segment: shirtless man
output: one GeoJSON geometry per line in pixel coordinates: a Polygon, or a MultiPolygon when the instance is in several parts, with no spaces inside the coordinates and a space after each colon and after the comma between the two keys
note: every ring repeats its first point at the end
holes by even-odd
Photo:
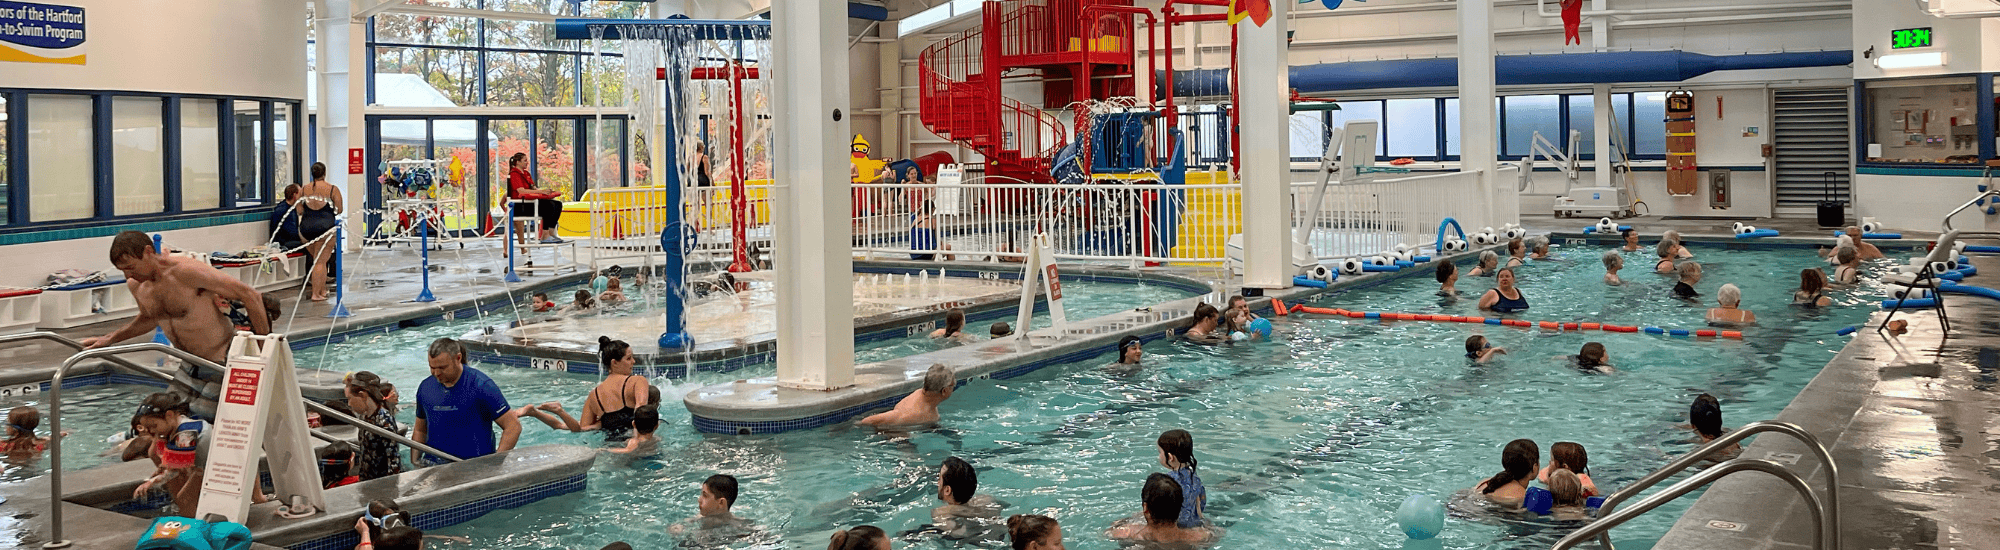
{"type": "Polygon", "coordinates": [[[956,386],[955,372],[941,364],[934,364],[929,369],[924,378],[922,387],[899,402],[891,411],[875,414],[860,420],[858,424],[879,427],[904,426],[915,426],[933,424],[940,420],[938,406],[952,395],[956,386]]]}
{"type": "Polygon", "coordinates": [[[982,534],[986,527],[997,526],[1001,510],[1005,505],[989,495],[976,493],[978,483],[976,471],[967,461],[954,456],[946,459],[941,466],[938,482],[938,498],[945,504],[932,510],[933,526],[949,539],[962,539],[982,534]]]}
{"type": "Polygon", "coordinates": [[[1886,257],[1877,246],[1864,242],[1864,235],[1858,226],[1849,226],[1845,228],[1846,235],[1852,236],[1852,241],[1857,251],[1858,259],[1865,260],[1880,259],[1886,257]]]}
{"type": "MultiPolygon", "coordinates": [[[[112,264],[126,276],[128,287],[137,304],[138,314],[124,326],[107,335],[83,340],[87,349],[101,348],[141,336],[156,327],[161,328],[174,347],[219,364],[224,364],[228,346],[235,332],[233,325],[215,305],[218,299],[240,301],[248,311],[252,330],[255,334],[269,334],[270,321],[260,294],[247,284],[195,259],[162,255],[155,252],[151,237],[138,231],[124,231],[115,236],[108,253],[112,264]]],[[[197,415],[208,416],[213,409],[214,392],[203,390],[193,406],[197,415]]],[[[213,388],[219,393],[220,373],[207,373],[189,366],[186,373],[203,382],[217,382],[213,388]]],[[[198,389],[204,385],[182,380],[198,389]]]]}

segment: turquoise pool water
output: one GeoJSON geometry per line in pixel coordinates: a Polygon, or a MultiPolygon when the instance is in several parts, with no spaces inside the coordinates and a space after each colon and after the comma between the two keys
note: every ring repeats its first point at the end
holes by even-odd
{"type": "MultiPolygon", "coordinates": [[[[966,458],[980,468],[981,490],[1011,504],[1006,513],[1049,513],[1064,521],[1069,546],[1081,549],[1115,548],[1102,531],[1137,510],[1140,483],[1158,467],[1153,439],[1166,428],[1192,430],[1214,521],[1228,529],[1220,548],[1396,548],[1405,542],[1389,514],[1412,491],[1446,497],[1497,472],[1500,445],[1517,437],[1532,438],[1546,451],[1555,441],[1580,441],[1591,451],[1593,478],[1609,492],[1692,447],[1678,425],[1692,396],[1705,391],[1721,398],[1730,426],[1775,416],[1844,342],[1833,331],[1864,319],[1877,292],[1867,287],[1834,291],[1842,306],[1816,312],[1786,306],[1799,269],[1819,265],[1809,252],[1697,250],[1708,274],[1698,288],[1709,298],[1722,282],[1736,282],[1764,321],[1740,342],[1626,334],[1565,334],[1486,326],[1295,317],[1278,320],[1279,342],[1217,348],[1153,343],[1144,370],[1106,370],[1104,358],[1037,371],[1021,378],[968,384],[945,406],[948,420],[940,429],[893,437],[849,426],[772,436],[724,437],[695,434],[681,410],[667,415],[661,454],[633,465],[601,460],[588,494],[495,513],[440,533],[470,538],[472,543],[442,543],[439,548],[593,548],[618,539],[656,548],[674,543],[666,528],[695,512],[695,483],[715,471],[737,475],[744,485],[738,514],[758,520],[768,532],[732,547],[820,548],[831,529],[868,522],[898,533],[929,522],[937,464],[948,455],[966,458]],[[1583,375],[1556,358],[1594,340],[1607,344],[1617,375],[1583,375]],[[1472,365],[1462,358],[1462,339],[1478,331],[1514,352],[1493,364],[1472,365]]],[[[1698,327],[1704,310],[1667,297],[1668,278],[1628,269],[1626,287],[1604,287],[1595,248],[1563,250],[1570,260],[1538,263],[1524,271],[1521,285],[1536,306],[1521,318],[1698,327]]],[[[1321,299],[1314,305],[1371,310],[1470,314],[1483,278],[1460,281],[1468,296],[1455,301],[1439,298],[1429,277],[1415,277],[1321,299]]],[[[1441,537],[1446,548],[1532,548],[1551,544],[1563,531],[1533,524],[1506,526],[1455,516],[1441,537]]],[[[575,401],[591,380],[511,369],[489,369],[520,403],[542,395],[575,401]]],[[[1620,543],[1641,549],[1659,537],[1691,500],[1618,529],[1620,543]]],[[[591,435],[558,433],[532,426],[523,442],[595,443],[591,435]]],[[[670,396],[735,375],[668,386],[670,396]]],[[[418,376],[413,358],[393,366],[397,379],[418,376]]],[[[920,540],[898,546],[942,546],[920,540]]]]}
{"type": "MultiPolygon", "coordinates": [[[[1824,265],[1807,250],[1731,251],[1697,248],[1707,276],[1698,287],[1709,302],[1722,282],[1736,282],[1763,322],[1740,341],[1597,333],[1559,333],[1480,325],[1369,321],[1302,316],[1277,319],[1277,342],[1214,348],[1177,343],[1149,344],[1146,367],[1135,371],[1106,369],[1109,355],[1012,379],[972,382],[945,404],[946,423],[932,430],[891,437],[849,425],[770,436],[714,436],[695,433],[677,397],[696,387],[768,372],[702,373],[687,381],[657,381],[668,394],[659,455],[630,463],[602,459],[591,475],[589,492],[503,511],[436,532],[472,542],[430,541],[440,549],[596,548],[618,539],[657,549],[678,543],[667,527],[695,513],[696,482],[716,472],[736,475],[743,485],[737,514],[757,521],[766,532],[728,547],[821,548],[832,529],[866,523],[899,533],[929,522],[938,463],[950,455],[968,459],[980,470],[980,490],[1011,504],[1005,513],[1045,513],[1060,518],[1072,549],[1115,549],[1103,530],[1139,509],[1138,492],[1145,475],[1160,470],[1153,441],[1161,431],[1178,427],[1193,432],[1212,521],[1227,529],[1219,548],[1398,548],[1405,543],[1390,513],[1412,491],[1447,497],[1499,471],[1500,446],[1513,438],[1532,438],[1547,452],[1555,441],[1579,441],[1590,450],[1592,476],[1603,491],[1614,490],[1693,446],[1677,428],[1693,396],[1704,391],[1720,397],[1728,426],[1774,417],[1845,342],[1833,332],[1864,319],[1880,293],[1873,287],[1834,290],[1839,306],[1812,312],[1786,306],[1800,268],[1824,265]],[[1585,376],[1558,359],[1591,340],[1606,343],[1617,374],[1585,376]],[[1494,363],[1473,366],[1462,357],[1462,341],[1476,332],[1513,351],[1494,363]]],[[[1704,309],[1666,297],[1672,280],[1644,272],[1645,253],[1630,253],[1623,287],[1602,286],[1598,247],[1559,250],[1565,261],[1539,262],[1523,270],[1520,284],[1535,307],[1519,318],[1699,328],[1704,309]]],[[[425,376],[421,347],[434,337],[461,334],[463,327],[433,325],[301,354],[330,353],[329,369],[374,369],[406,389],[425,376]]],[[[1439,298],[1428,274],[1325,297],[1312,305],[1383,311],[1468,314],[1488,279],[1461,279],[1462,299],[1439,298]]],[[[1445,548],[1544,548],[1564,533],[1551,527],[1453,517],[1440,537],[1445,548]]],[[[557,399],[574,409],[596,378],[496,366],[487,369],[516,405],[557,399]]],[[[1664,533],[1691,498],[1616,530],[1622,548],[1644,548],[1664,533]]],[[[597,444],[597,436],[556,432],[531,421],[521,443],[597,444]]],[[[920,538],[897,547],[943,547],[944,543],[920,538]]]]}

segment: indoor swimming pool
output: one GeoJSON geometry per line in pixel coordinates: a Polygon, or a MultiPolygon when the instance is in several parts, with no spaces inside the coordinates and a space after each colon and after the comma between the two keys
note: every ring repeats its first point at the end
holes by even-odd
{"type": "MultiPolygon", "coordinates": [[[[1775,416],[1846,341],[1834,331],[1861,321],[1880,299],[1877,288],[1835,289],[1836,307],[1815,311],[1787,306],[1800,269],[1825,265],[1806,249],[1746,250],[1694,249],[1705,268],[1700,306],[1667,297],[1672,279],[1646,272],[1650,251],[1628,253],[1622,288],[1602,285],[1601,247],[1559,248],[1561,259],[1522,267],[1519,285],[1534,308],[1515,318],[1698,328],[1721,283],[1736,283],[1762,322],[1739,341],[1593,332],[1586,334],[1455,323],[1387,322],[1298,314],[1276,320],[1277,341],[1208,348],[1179,342],[1149,344],[1141,369],[1108,368],[1109,356],[1047,368],[1010,380],[972,380],[945,404],[941,429],[887,435],[849,425],[766,436],[718,436],[696,433],[678,397],[702,385],[769,373],[766,365],[732,373],[700,372],[688,380],[654,380],[665,391],[659,454],[635,461],[599,460],[586,493],[494,512],[465,524],[428,531],[471,541],[433,540],[428,546],[443,549],[594,548],[618,539],[657,549],[684,541],[668,527],[696,512],[697,482],[713,473],[731,473],[743,483],[735,514],[757,521],[760,532],[719,545],[732,548],[820,548],[834,528],[873,523],[896,534],[929,523],[939,462],[950,455],[965,458],[979,470],[979,490],[1009,504],[1003,513],[1041,513],[1060,518],[1072,549],[1116,549],[1104,530],[1139,509],[1140,484],[1159,467],[1154,439],[1165,429],[1192,431],[1212,521],[1226,530],[1221,548],[1399,548],[1406,543],[1391,514],[1410,492],[1447,499],[1499,471],[1500,446],[1515,438],[1533,438],[1547,461],[1552,443],[1573,440],[1588,448],[1593,480],[1607,494],[1694,446],[1680,429],[1693,396],[1706,392],[1720,398],[1729,427],[1775,416]],[[1560,358],[1589,341],[1603,342],[1617,374],[1585,375],[1560,358]],[[1464,359],[1462,343],[1470,334],[1484,334],[1512,353],[1481,366],[1464,359]]],[[[423,349],[434,337],[462,335],[473,320],[414,328],[298,353],[301,367],[375,371],[404,389],[403,422],[411,421],[414,387],[426,374],[423,349]]],[[[1371,311],[1478,315],[1473,304],[1492,279],[1464,277],[1459,299],[1440,297],[1428,272],[1324,297],[1308,305],[1371,311]]],[[[1545,548],[1567,531],[1546,521],[1500,520],[1455,513],[1440,537],[1443,548],[1545,548]]],[[[575,411],[597,377],[486,366],[514,406],[554,400],[575,411]]],[[[1185,292],[1082,282],[1064,285],[1072,317],[1098,315],[1187,296],[1185,292]]],[[[1621,548],[1644,548],[1664,534],[1692,497],[1615,530],[1621,548]]],[[[529,420],[520,444],[598,444],[599,435],[556,432],[529,420]]],[[[87,427],[91,417],[73,416],[79,441],[100,441],[131,407],[106,407],[111,424],[87,427]]],[[[879,342],[861,355],[928,351],[929,340],[879,342]]],[[[931,548],[957,545],[917,535],[897,547],[931,548]]]]}

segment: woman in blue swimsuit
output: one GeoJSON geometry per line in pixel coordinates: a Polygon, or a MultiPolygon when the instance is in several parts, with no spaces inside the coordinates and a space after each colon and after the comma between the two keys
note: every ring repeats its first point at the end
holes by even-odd
{"type": "Polygon", "coordinates": [[[1496,287],[1483,294],[1478,303],[1480,310],[1490,310],[1500,313],[1514,313],[1527,310],[1529,305],[1524,296],[1515,285],[1516,276],[1513,268],[1502,268],[1496,276],[1496,287]]]}

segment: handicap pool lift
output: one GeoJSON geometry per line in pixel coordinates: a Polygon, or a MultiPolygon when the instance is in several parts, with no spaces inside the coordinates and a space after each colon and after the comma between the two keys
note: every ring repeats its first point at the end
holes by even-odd
{"type": "MultiPolygon", "coordinates": [[[[1320,257],[1313,249],[1310,238],[1315,222],[1326,207],[1325,200],[1328,189],[1336,180],[1341,185],[1353,185],[1371,182],[1375,173],[1408,173],[1409,169],[1392,167],[1381,168],[1374,165],[1379,122],[1371,120],[1349,122],[1341,128],[1334,131],[1334,135],[1321,159],[1320,176],[1304,215],[1296,218],[1293,234],[1292,255],[1293,275],[1306,275],[1321,266],[1320,257]],[[1342,158],[1352,158],[1353,162],[1343,162],[1342,158]]],[[[1243,234],[1230,235],[1225,246],[1226,264],[1233,274],[1241,275],[1243,271],[1243,234]]]]}

